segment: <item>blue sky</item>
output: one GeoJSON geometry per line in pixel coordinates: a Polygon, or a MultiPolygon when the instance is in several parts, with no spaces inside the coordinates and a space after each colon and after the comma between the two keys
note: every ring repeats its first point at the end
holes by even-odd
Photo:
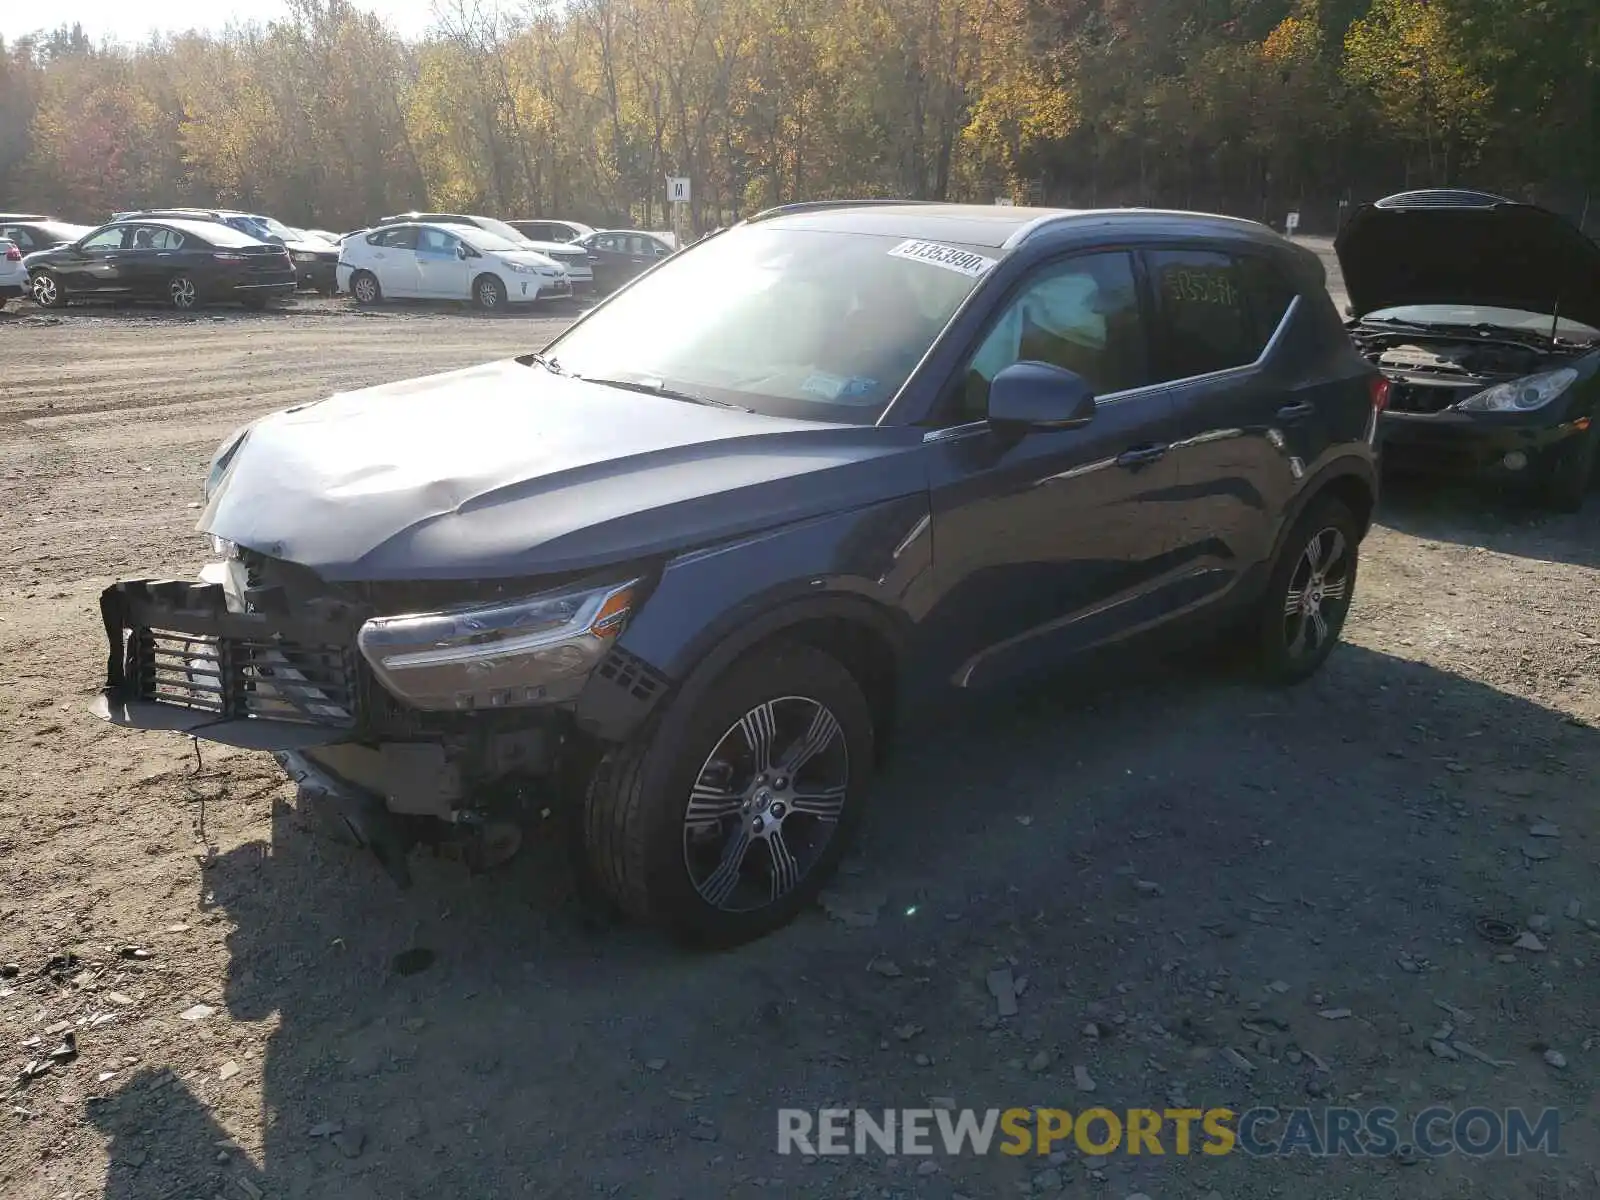
{"type": "MultiPolygon", "coordinates": [[[[152,32],[176,32],[220,29],[231,21],[268,21],[282,16],[286,10],[280,0],[159,0],[147,4],[122,0],[55,0],[30,11],[43,28],[79,22],[93,40],[142,41],[152,32]]],[[[414,38],[433,23],[436,0],[353,0],[356,6],[379,14],[400,34],[414,38]]],[[[6,22],[9,36],[27,31],[27,20],[18,23],[14,18],[6,22]]]]}

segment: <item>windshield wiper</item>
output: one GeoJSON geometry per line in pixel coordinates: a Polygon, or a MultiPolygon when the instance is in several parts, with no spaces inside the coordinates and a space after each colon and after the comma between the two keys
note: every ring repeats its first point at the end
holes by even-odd
{"type": "Polygon", "coordinates": [[[578,375],[572,377],[587,383],[658,396],[691,403],[746,412],[755,411],[744,406],[696,393],[670,388],[660,381],[646,382],[578,375]]]}
{"type": "Polygon", "coordinates": [[[529,364],[539,366],[556,375],[562,375],[567,374],[560,365],[558,360],[548,357],[541,352],[529,356],[527,360],[529,364]]]}

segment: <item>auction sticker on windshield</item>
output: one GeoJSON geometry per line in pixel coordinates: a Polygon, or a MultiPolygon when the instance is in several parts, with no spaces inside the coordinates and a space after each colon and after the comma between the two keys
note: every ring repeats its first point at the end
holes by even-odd
{"type": "Polygon", "coordinates": [[[983,255],[949,246],[917,240],[906,240],[888,252],[892,256],[930,263],[975,278],[980,277],[993,267],[997,260],[983,255]]]}

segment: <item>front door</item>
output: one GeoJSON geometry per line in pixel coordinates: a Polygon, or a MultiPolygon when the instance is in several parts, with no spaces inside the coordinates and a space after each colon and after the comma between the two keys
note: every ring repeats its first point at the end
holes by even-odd
{"type": "Polygon", "coordinates": [[[79,295],[120,292],[126,288],[122,280],[124,245],[130,231],[129,227],[119,225],[106,228],[92,235],[52,268],[67,292],[79,295]]]}
{"type": "Polygon", "coordinates": [[[1131,253],[1110,251],[1077,255],[1043,265],[1020,284],[982,340],[955,389],[947,426],[929,435],[933,554],[938,600],[922,624],[930,655],[946,679],[960,687],[979,686],[1059,663],[1073,654],[1158,620],[1169,572],[1174,471],[1165,449],[1172,437],[1172,409],[1166,394],[1144,388],[1149,379],[1149,340],[1131,253]],[[986,426],[989,383],[1001,368],[1028,359],[1072,369],[1091,383],[1098,397],[1094,419],[1082,429],[1005,436],[986,426]]]}
{"type": "Polygon", "coordinates": [[[462,299],[470,296],[471,263],[462,257],[464,246],[458,237],[440,229],[423,227],[418,230],[416,253],[420,291],[420,295],[437,298],[462,299]]]}

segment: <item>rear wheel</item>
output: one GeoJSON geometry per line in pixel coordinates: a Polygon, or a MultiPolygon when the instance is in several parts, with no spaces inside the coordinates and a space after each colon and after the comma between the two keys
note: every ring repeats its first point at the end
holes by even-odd
{"type": "Polygon", "coordinates": [[[729,668],[687,712],[670,712],[631,742],[604,756],[590,778],[584,801],[584,843],[593,875],[622,911],[663,927],[681,940],[700,946],[734,945],[779,928],[812,902],[842,855],[861,816],[873,753],[874,734],[869,705],[851,674],[832,656],[802,644],[778,643],[752,653],[729,668]]]}
{"type": "Polygon", "coordinates": [[[192,278],[181,273],[168,281],[168,298],[175,309],[186,311],[194,309],[199,303],[199,291],[192,278]]]}
{"type": "Polygon", "coordinates": [[[1338,641],[1355,591],[1360,533],[1358,523],[1348,507],[1330,495],[1314,500],[1286,537],[1255,619],[1256,656],[1263,672],[1271,681],[1289,684],[1305,681],[1321,667],[1338,641]]]}
{"type": "Polygon", "coordinates": [[[370,271],[360,270],[353,274],[350,285],[350,291],[358,305],[369,306],[381,302],[382,294],[378,279],[370,271]]]}
{"type": "Polygon", "coordinates": [[[43,308],[57,308],[65,305],[65,295],[56,277],[48,271],[39,271],[32,276],[30,282],[30,293],[35,303],[43,308]]]}
{"type": "Polygon", "coordinates": [[[473,300],[477,307],[485,311],[497,311],[505,307],[507,296],[506,288],[500,279],[495,276],[486,274],[481,276],[473,283],[473,300]]]}

